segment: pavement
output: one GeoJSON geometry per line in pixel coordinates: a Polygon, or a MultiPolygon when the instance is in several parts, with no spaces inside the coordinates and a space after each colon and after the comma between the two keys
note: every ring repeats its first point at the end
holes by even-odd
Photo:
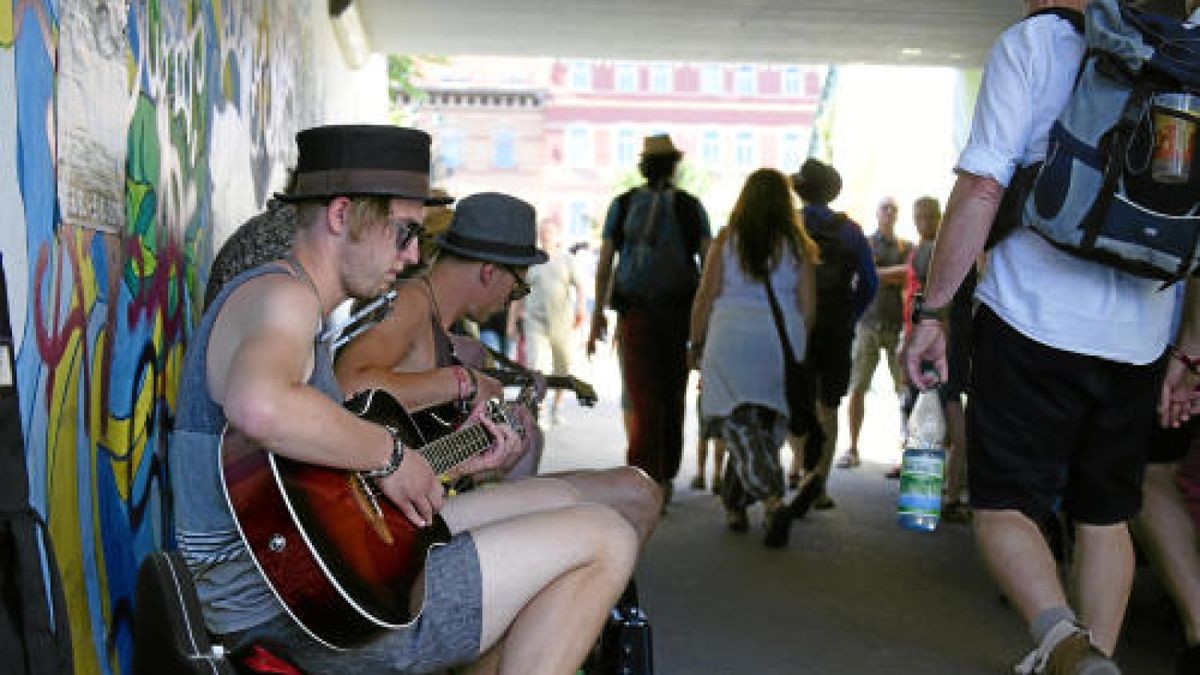
{"type": "MultiPolygon", "coordinates": [[[[835,471],[828,488],[837,508],[813,512],[793,525],[788,548],[776,551],[762,547],[762,510],[751,509],[751,532],[740,535],[726,530],[719,500],[710,492],[687,487],[696,473],[695,381],[690,388],[683,467],[675,481],[675,497],[643,553],[636,576],[653,631],[657,675],[908,673],[962,675],[1005,673],[1032,648],[1025,627],[988,578],[974,548],[969,525],[943,523],[934,533],[913,533],[895,524],[897,481],[884,479],[884,473],[899,457],[899,411],[884,368],[880,368],[867,399],[860,468],[835,471]]],[[[560,411],[563,423],[547,427],[543,472],[623,465],[625,440],[619,407],[620,386],[613,356],[604,348],[591,362],[579,357],[572,373],[595,386],[601,401],[593,408],[581,408],[568,392],[560,411]]],[[[1117,657],[1125,675],[1170,675],[1173,655],[1182,645],[1174,608],[1148,568],[1139,568],[1117,657]]],[[[844,409],[838,451],[846,446],[844,409]]]]}

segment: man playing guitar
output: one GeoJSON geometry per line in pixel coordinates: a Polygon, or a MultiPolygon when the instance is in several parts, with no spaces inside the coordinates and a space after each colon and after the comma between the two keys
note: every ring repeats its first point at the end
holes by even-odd
{"type": "MultiPolygon", "coordinates": [[[[464,672],[572,673],[584,658],[637,561],[637,534],[612,508],[580,501],[578,491],[562,481],[542,480],[506,484],[443,501],[443,488],[420,452],[407,452],[389,428],[361,419],[344,408],[321,331],[329,313],[349,297],[372,298],[386,289],[403,266],[416,260],[423,205],[428,204],[429,138],[424,132],[387,126],[338,126],[309,129],[298,134],[299,158],[293,183],[283,199],[296,203],[298,226],[290,257],[247,271],[226,284],[194,330],[183,368],[170,455],[178,541],[196,582],[207,626],[229,647],[267,640],[307,672],[425,672],[473,662],[464,672]],[[228,426],[281,461],[332,467],[379,492],[418,527],[443,519],[451,536],[446,544],[431,548],[422,572],[405,592],[415,615],[410,623],[357,647],[334,651],[292,620],[264,576],[263,563],[249,552],[222,488],[220,447],[228,426]]],[[[457,466],[456,475],[491,470],[510,464],[520,450],[515,432],[475,414],[492,441],[490,447],[457,466]]],[[[280,539],[271,548],[305,546],[280,539]]]]}
{"type": "MultiPolygon", "coordinates": [[[[518,199],[498,193],[480,193],[464,198],[457,206],[449,229],[436,240],[441,251],[428,274],[398,285],[394,311],[343,348],[337,356],[336,372],[343,388],[349,392],[377,388],[388,391],[410,411],[467,398],[477,391],[491,396],[501,386],[495,380],[462,365],[447,330],[464,316],[480,323],[529,292],[524,279],[527,267],[547,261],[546,253],[536,248],[536,223],[534,207],[518,199]]],[[[548,477],[570,484],[585,501],[609,505],[622,514],[637,531],[642,542],[651,535],[661,510],[661,489],[641,470],[631,466],[612,469],[563,473],[548,477]]],[[[525,426],[537,429],[530,415],[525,426]]]]}

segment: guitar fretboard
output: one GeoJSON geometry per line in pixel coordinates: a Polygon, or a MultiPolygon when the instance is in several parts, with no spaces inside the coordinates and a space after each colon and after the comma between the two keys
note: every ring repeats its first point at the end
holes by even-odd
{"type": "Polygon", "coordinates": [[[479,422],[463,427],[422,447],[419,451],[429,462],[435,474],[442,474],[472,456],[488,448],[492,442],[484,427],[479,422]]]}

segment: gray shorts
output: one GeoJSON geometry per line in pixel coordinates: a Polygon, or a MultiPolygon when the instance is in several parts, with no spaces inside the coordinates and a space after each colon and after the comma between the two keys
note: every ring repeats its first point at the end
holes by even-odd
{"type": "Polygon", "coordinates": [[[423,613],[409,628],[388,632],[375,641],[361,648],[341,651],[332,650],[315,641],[287,615],[282,615],[256,627],[227,637],[227,647],[236,648],[243,644],[261,640],[281,647],[281,654],[312,675],[323,673],[425,673],[442,671],[451,666],[475,661],[479,657],[482,625],[482,581],[477,551],[469,532],[453,536],[449,544],[431,549],[426,566],[426,593],[423,613]]]}

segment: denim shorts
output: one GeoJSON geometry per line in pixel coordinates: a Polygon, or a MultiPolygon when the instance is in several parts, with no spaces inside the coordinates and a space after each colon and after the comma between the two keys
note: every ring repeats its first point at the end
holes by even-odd
{"type": "Polygon", "coordinates": [[[355,649],[333,650],[317,642],[287,615],[282,615],[251,629],[226,637],[227,646],[234,649],[252,642],[263,641],[311,675],[323,673],[424,673],[441,671],[455,665],[472,662],[479,657],[482,625],[482,580],[477,551],[469,532],[453,536],[447,545],[435,547],[430,551],[426,566],[424,607],[421,616],[407,628],[387,632],[373,642],[355,649]]]}

